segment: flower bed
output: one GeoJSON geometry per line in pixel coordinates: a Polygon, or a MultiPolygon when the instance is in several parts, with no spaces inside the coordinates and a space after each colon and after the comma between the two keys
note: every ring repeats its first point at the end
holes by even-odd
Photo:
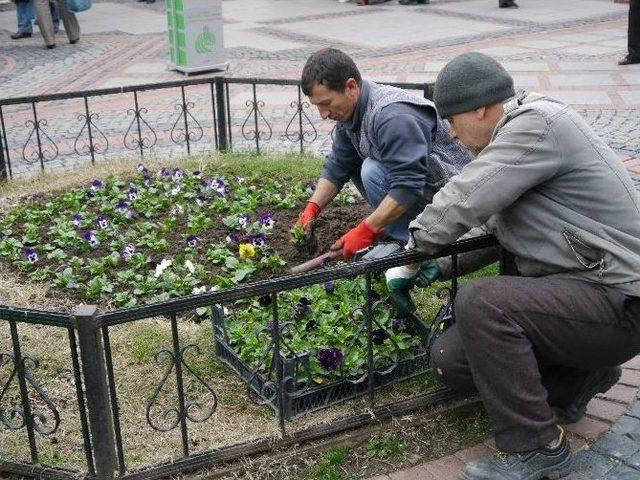
{"type": "MultiPolygon", "coordinates": [[[[151,173],[142,163],[129,179],[116,176],[93,180],[88,186],[61,191],[53,195],[32,194],[0,218],[0,257],[25,277],[54,285],[55,292],[79,302],[95,302],[106,308],[124,307],[225,288],[247,281],[280,275],[286,265],[308,260],[309,253],[297,249],[291,244],[289,229],[314,186],[301,183],[290,185],[274,180],[248,181],[243,178],[218,172],[212,174],[164,168],[151,173]]],[[[368,341],[363,309],[366,301],[363,279],[335,281],[279,294],[283,362],[287,379],[286,409],[288,418],[367,391],[368,341]]],[[[258,392],[263,401],[275,408],[274,371],[270,298],[253,298],[227,305],[229,315],[219,316],[215,326],[217,354],[236,371],[258,392]]],[[[423,346],[426,327],[395,316],[392,308],[379,298],[386,294],[382,280],[374,283],[372,342],[377,386],[425,371],[423,346]]],[[[368,207],[343,191],[334,206],[323,213],[318,226],[320,247],[326,246],[365,215],[368,207]]],[[[199,309],[198,316],[207,316],[207,309],[199,309]]]]}

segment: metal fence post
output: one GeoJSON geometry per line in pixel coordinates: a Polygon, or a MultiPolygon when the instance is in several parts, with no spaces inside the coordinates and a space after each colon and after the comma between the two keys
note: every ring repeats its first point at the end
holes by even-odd
{"type": "Polygon", "coordinates": [[[423,89],[423,94],[424,98],[433,101],[433,84],[425,83],[423,89]]]}
{"type": "Polygon", "coordinates": [[[226,112],[226,105],[224,91],[225,86],[224,77],[215,77],[216,93],[216,104],[218,128],[219,139],[218,144],[219,151],[226,152],[228,147],[227,137],[226,112]]]}
{"type": "Polygon", "coordinates": [[[2,135],[3,132],[0,130],[0,181],[6,180],[7,178],[7,171],[4,152],[4,146],[3,142],[2,135]]]}
{"type": "Polygon", "coordinates": [[[96,470],[96,478],[103,479],[114,479],[114,471],[117,467],[117,463],[111,407],[107,379],[104,350],[104,346],[99,323],[96,319],[96,306],[79,305],[74,311],[78,333],[83,375],[84,379],[90,429],[93,442],[93,452],[96,470]]]}

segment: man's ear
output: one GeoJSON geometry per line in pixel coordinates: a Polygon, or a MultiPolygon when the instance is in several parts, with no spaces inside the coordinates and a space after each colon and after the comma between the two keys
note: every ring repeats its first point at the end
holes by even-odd
{"type": "Polygon", "coordinates": [[[481,107],[480,107],[474,110],[474,114],[475,114],[477,120],[482,120],[486,117],[487,111],[487,110],[485,106],[481,107]]]}
{"type": "Polygon", "coordinates": [[[346,82],[345,87],[345,92],[352,93],[350,94],[358,93],[359,89],[358,83],[357,82],[354,78],[350,77],[346,82]]]}

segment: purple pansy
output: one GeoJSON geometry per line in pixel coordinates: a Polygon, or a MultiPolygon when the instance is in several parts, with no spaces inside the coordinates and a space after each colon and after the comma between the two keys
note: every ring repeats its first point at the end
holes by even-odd
{"type": "Polygon", "coordinates": [[[202,174],[202,172],[198,170],[192,172],[193,177],[198,179],[201,178],[202,174]]]}
{"type": "Polygon", "coordinates": [[[258,302],[261,306],[265,307],[271,305],[272,301],[272,299],[271,295],[263,295],[258,298],[258,302]]]}
{"type": "Polygon", "coordinates": [[[92,191],[96,191],[103,188],[104,186],[104,182],[98,179],[94,179],[92,183],[90,188],[92,191]]]}
{"type": "Polygon", "coordinates": [[[139,163],[137,166],[137,171],[140,173],[145,175],[148,174],[148,170],[146,166],[142,163],[139,163]]]}
{"type": "Polygon", "coordinates": [[[28,261],[33,264],[37,262],[39,258],[35,248],[31,247],[29,247],[25,249],[25,254],[28,261]]]}
{"type": "Polygon", "coordinates": [[[148,175],[144,175],[143,177],[143,181],[145,186],[150,186],[152,182],[152,180],[151,176],[148,175]]]}
{"type": "Polygon", "coordinates": [[[318,325],[316,320],[312,318],[312,319],[308,321],[305,325],[305,330],[308,331],[315,329],[317,326],[318,325]]]}
{"type": "Polygon", "coordinates": [[[164,167],[158,172],[158,176],[162,178],[166,178],[171,176],[171,173],[168,168],[164,167]]]}
{"type": "Polygon", "coordinates": [[[212,187],[219,195],[224,196],[229,191],[229,187],[225,181],[221,178],[217,178],[212,182],[212,187]]]}
{"type": "Polygon", "coordinates": [[[3,239],[6,235],[5,233],[0,231],[0,239],[3,239]]]}
{"type": "Polygon", "coordinates": [[[316,183],[311,181],[312,182],[308,182],[305,186],[306,190],[310,191],[312,192],[316,190],[316,183]]]}
{"type": "Polygon", "coordinates": [[[96,222],[100,229],[107,229],[109,225],[109,220],[107,216],[103,214],[100,214],[97,218],[96,222]]]}
{"type": "Polygon", "coordinates": [[[136,188],[132,187],[131,187],[128,192],[128,197],[131,201],[135,201],[138,197],[138,192],[136,188]]]}
{"type": "Polygon", "coordinates": [[[200,240],[197,236],[193,235],[187,237],[186,243],[189,248],[196,248],[200,240]]]}
{"type": "Polygon", "coordinates": [[[261,213],[258,218],[258,220],[261,225],[263,229],[268,230],[272,229],[275,224],[275,222],[272,216],[268,213],[261,213]]]}
{"type": "Polygon", "coordinates": [[[263,233],[258,233],[258,234],[251,236],[250,237],[250,241],[253,246],[259,248],[266,246],[266,235],[263,233]]]}
{"type": "Polygon", "coordinates": [[[234,179],[237,184],[244,184],[246,181],[247,180],[243,177],[238,176],[234,177],[234,179]]]}
{"type": "Polygon", "coordinates": [[[117,210],[127,218],[131,218],[132,217],[132,213],[130,209],[130,204],[128,201],[124,200],[119,200],[119,201],[116,206],[117,210]]]}
{"type": "Polygon", "coordinates": [[[371,291],[370,297],[369,301],[372,306],[381,299],[380,295],[376,292],[375,291],[371,291]]]}
{"type": "Polygon", "coordinates": [[[100,243],[98,239],[92,231],[86,231],[83,236],[84,238],[89,244],[92,248],[96,248],[99,244],[100,243]]]}
{"type": "Polygon", "coordinates": [[[124,246],[120,253],[122,258],[126,260],[131,260],[131,259],[135,253],[136,250],[134,245],[129,244],[125,246],[124,246]]]}
{"type": "Polygon", "coordinates": [[[173,171],[172,176],[174,181],[178,182],[182,180],[183,176],[183,174],[180,168],[174,168],[173,171]]]}
{"type": "Polygon", "coordinates": [[[244,228],[249,222],[249,215],[245,214],[241,215],[240,215],[237,220],[239,226],[244,228]]]}
{"type": "Polygon", "coordinates": [[[324,369],[329,371],[336,370],[341,364],[343,359],[343,355],[342,351],[338,348],[332,347],[333,348],[320,349],[318,352],[318,359],[321,365],[324,369]]]}
{"type": "Polygon", "coordinates": [[[335,288],[335,281],[331,280],[324,283],[324,288],[326,293],[333,293],[333,292],[335,288]]]}
{"type": "Polygon", "coordinates": [[[240,242],[240,238],[239,237],[236,233],[232,232],[231,232],[226,236],[225,241],[228,243],[238,244],[240,242]]]}
{"type": "Polygon", "coordinates": [[[210,197],[209,197],[205,195],[201,194],[196,197],[196,203],[200,206],[202,206],[206,204],[210,201],[210,197]]]}
{"type": "Polygon", "coordinates": [[[84,218],[82,215],[78,214],[74,214],[72,217],[72,223],[76,226],[80,226],[84,218]]]}

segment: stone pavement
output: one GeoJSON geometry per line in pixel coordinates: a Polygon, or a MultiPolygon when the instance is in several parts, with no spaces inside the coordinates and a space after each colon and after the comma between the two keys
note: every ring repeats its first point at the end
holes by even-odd
{"type": "MultiPolygon", "coordinates": [[[[225,0],[223,6],[225,41],[230,68],[228,76],[288,79],[298,79],[305,58],[318,47],[335,46],[353,55],[366,78],[386,82],[432,82],[443,65],[455,55],[472,49],[497,57],[513,75],[518,88],[548,93],[574,106],[618,153],[640,187],[640,65],[621,67],[615,62],[626,53],[627,6],[606,0],[519,0],[520,10],[498,9],[496,0],[432,0],[430,5],[406,7],[390,2],[368,8],[330,0],[225,0]]],[[[82,34],[80,43],[70,46],[61,32],[55,50],[46,50],[40,36],[14,42],[7,37],[15,28],[15,10],[0,10],[0,98],[27,96],[161,82],[183,79],[184,75],[166,69],[168,50],[162,1],[149,5],[129,0],[94,1],[93,9],[79,14],[82,34]]],[[[640,359],[626,364],[620,384],[590,405],[587,418],[570,428],[578,460],[573,480],[626,478],[640,479],[640,403],[635,397],[640,381],[640,359]]],[[[253,111],[252,90],[247,85],[231,85],[229,91],[232,140],[235,150],[254,149],[257,141],[262,151],[298,151],[300,139],[289,130],[297,121],[297,88],[262,84],[256,88],[259,112],[253,111]]],[[[85,112],[81,100],[37,103],[43,144],[49,154],[46,167],[68,169],[89,160],[81,145],[87,129],[79,115],[85,112]]],[[[141,92],[137,97],[143,110],[142,128],[150,146],[145,152],[168,157],[185,154],[185,142],[175,135],[180,120],[178,88],[141,92]]],[[[129,136],[134,125],[132,94],[117,94],[90,98],[94,135],[104,148],[95,155],[99,161],[133,153],[129,136]]],[[[33,156],[35,139],[31,104],[4,106],[1,112],[14,175],[26,174],[39,170],[33,156]]],[[[192,154],[212,150],[213,121],[210,90],[206,86],[185,88],[195,133],[191,146],[192,154]]],[[[446,458],[381,478],[452,479],[463,461],[491,451],[491,444],[481,444],[446,458]]],[[[329,148],[332,124],[321,121],[315,109],[304,106],[304,149],[320,154],[329,148]]]]}

